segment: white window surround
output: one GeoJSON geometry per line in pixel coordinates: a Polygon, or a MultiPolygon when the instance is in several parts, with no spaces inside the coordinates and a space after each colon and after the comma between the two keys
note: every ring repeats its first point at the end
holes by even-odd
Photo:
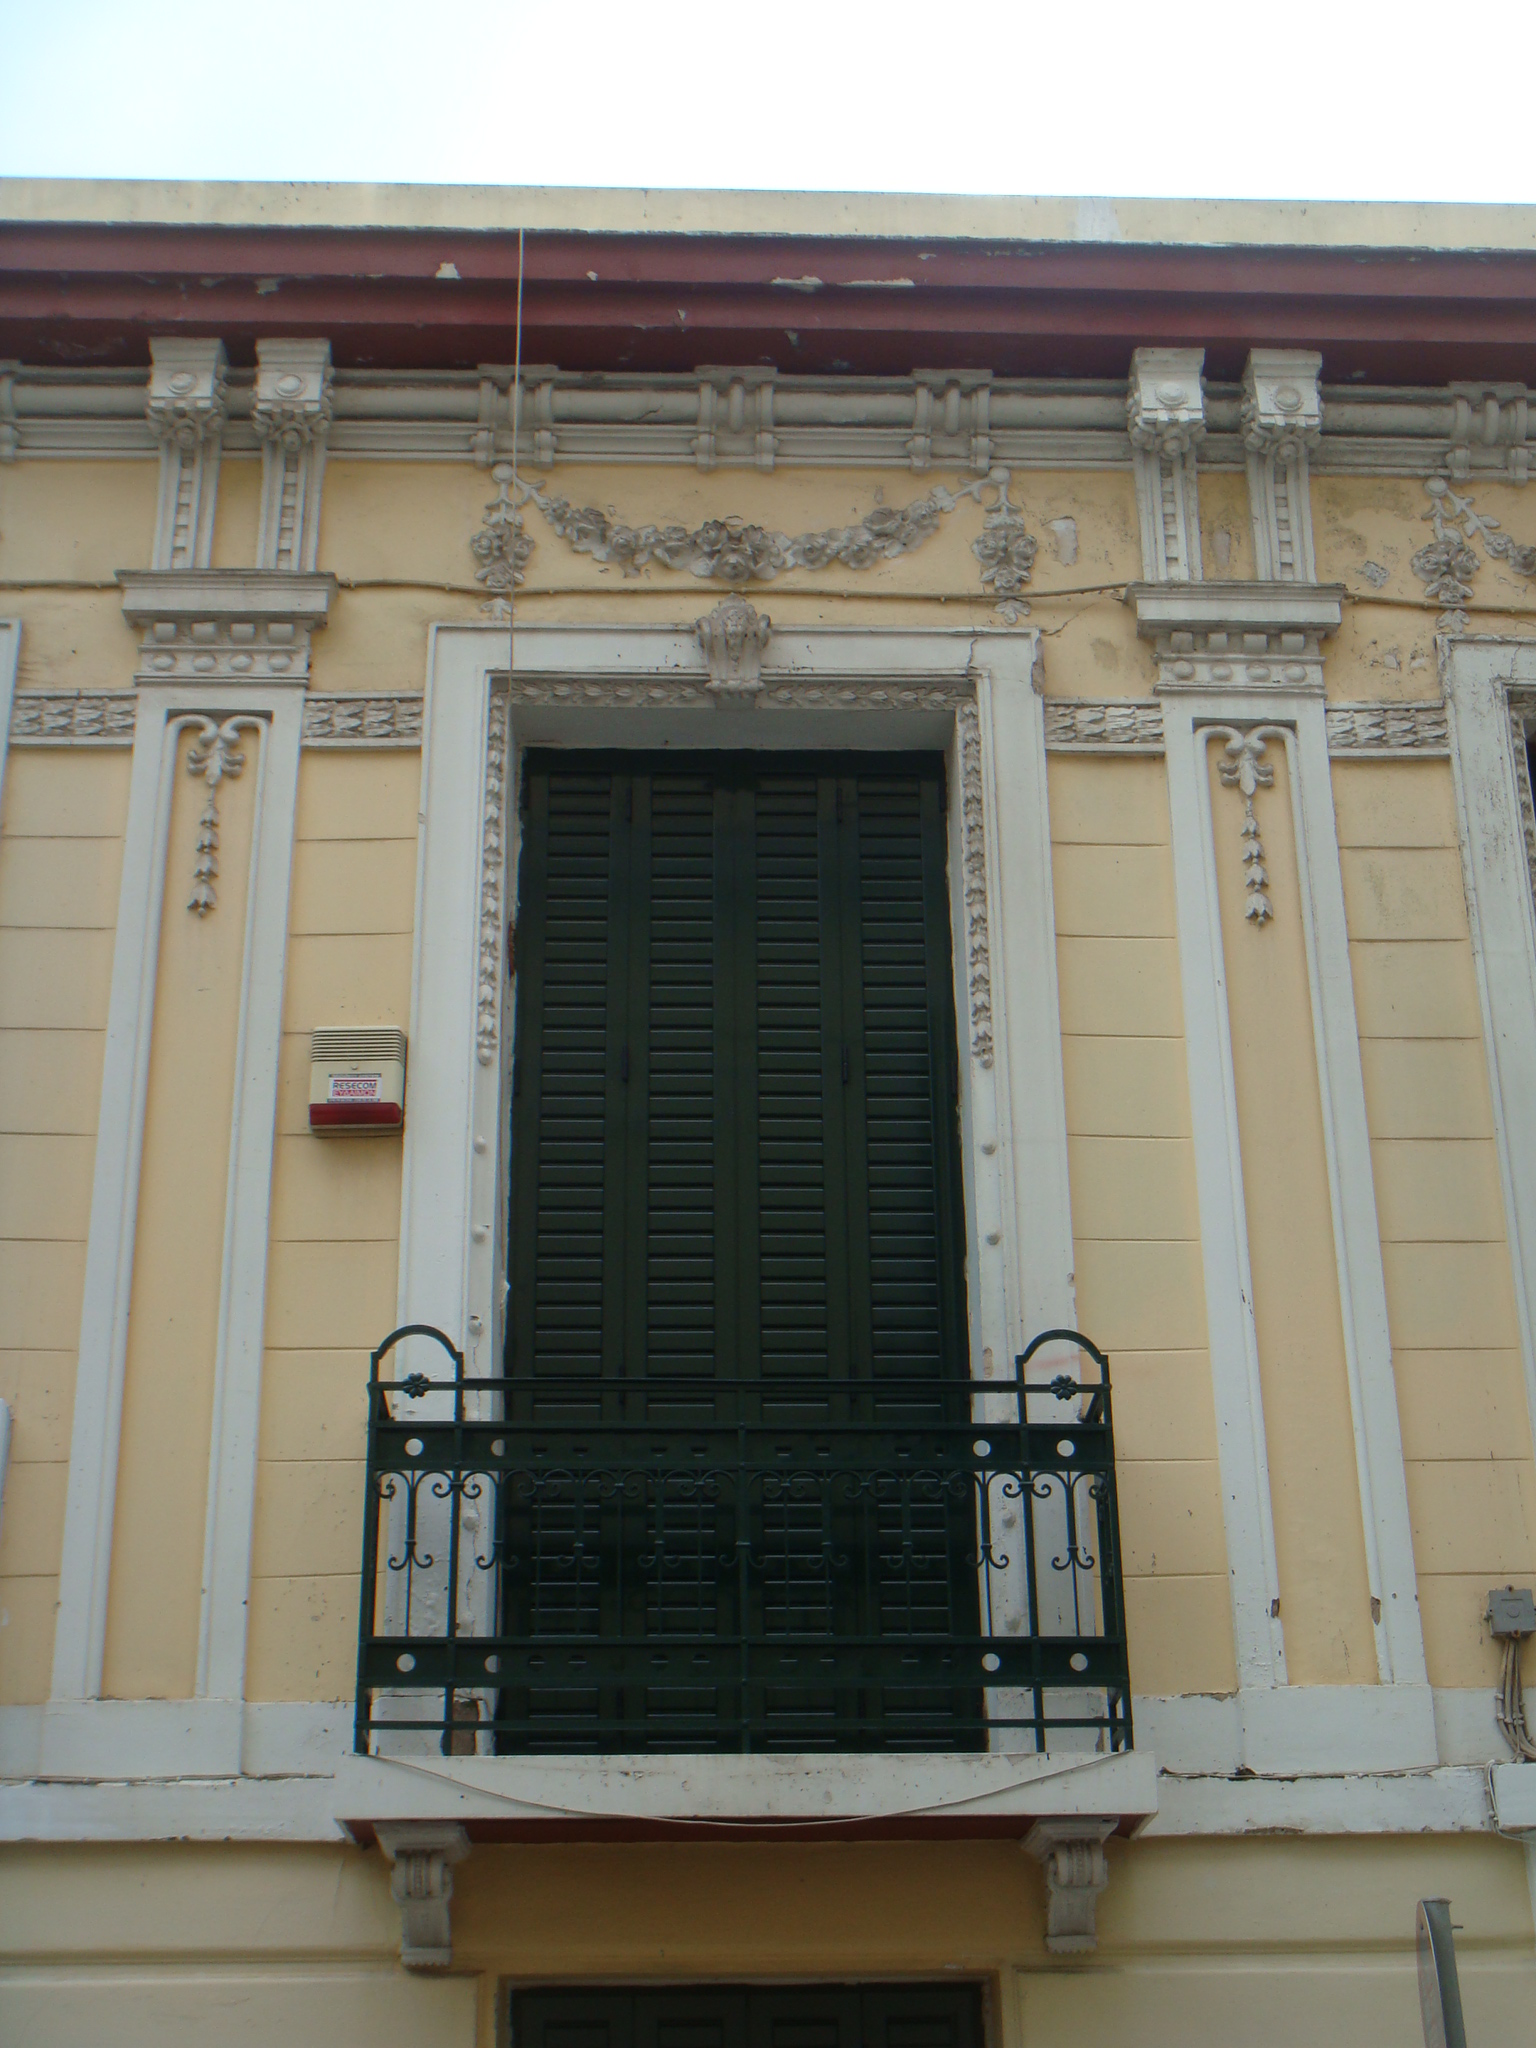
{"type": "Polygon", "coordinates": [[[1529,775],[1516,750],[1516,731],[1536,731],[1536,642],[1471,637],[1442,639],[1440,664],[1448,711],[1465,886],[1489,1075],[1493,1121],[1511,1243],[1511,1261],[1528,1404],[1536,1430],[1536,1020],[1536,910],[1527,817],[1529,775]]]}
{"type": "Polygon", "coordinates": [[[1156,640],[1169,788],[1187,1051],[1210,1346],[1239,1677],[1243,1763],[1257,1771],[1424,1767],[1438,1758],[1433,1708],[1424,1659],[1330,774],[1320,640],[1340,622],[1341,592],[1285,585],[1208,585],[1185,594],[1145,585],[1135,593],[1140,631],[1156,640]],[[1287,755],[1358,1480],[1380,1682],[1376,1687],[1288,1687],[1244,1205],[1241,1152],[1217,888],[1212,820],[1207,752],[1213,735],[1256,728],[1287,755]]]}
{"type": "Polygon", "coordinates": [[[952,914],[961,1062],[973,1370],[1004,1375],[1027,1333],[1073,1320],[1072,1257],[1042,718],[1032,680],[1038,647],[1035,633],[833,628],[774,630],[762,659],[760,691],[746,709],[713,701],[706,658],[694,627],[527,626],[519,629],[509,684],[505,627],[474,624],[433,629],[426,690],[409,1097],[402,1197],[399,1320],[437,1324],[465,1346],[472,1373],[499,1358],[507,1173],[503,1086],[508,1034],[503,928],[514,884],[516,755],[524,745],[843,748],[942,747],[949,753],[952,914]],[[1003,806],[994,787],[994,692],[1007,691],[1029,722],[1028,757],[1003,806]],[[1003,925],[1023,953],[1005,1015],[1003,925]],[[1029,1075],[1028,1088],[1009,1090],[1009,1069],[1029,1075]],[[510,726],[499,754],[499,723],[510,701],[510,726]]]}
{"type": "MultiPolygon", "coordinates": [[[[100,1701],[141,1154],[178,739],[183,728],[232,722],[255,753],[255,815],[247,893],[225,1211],[196,1698],[174,1709],[187,1722],[181,1770],[239,1770],[272,1156],[303,689],[297,679],[253,684],[143,684],[139,688],[89,1228],[52,1684],[39,1735],[43,1771],[111,1773],[121,1753],[113,1741],[145,1703],[100,1701]]],[[[191,874],[190,848],[178,848],[172,896],[176,905],[191,874]]],[[[242,905],[224,900],[214,915],[241,916],[242,905]]]]}

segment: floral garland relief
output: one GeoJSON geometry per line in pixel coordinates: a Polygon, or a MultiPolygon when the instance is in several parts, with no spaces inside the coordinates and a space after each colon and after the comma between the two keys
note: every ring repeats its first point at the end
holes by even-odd
{"type": "Polygon", "coordinates": [[[1010,625],[1029,612],[1021,595],[1031,576],[1038,545],[1009,496],[1010,472],[1001,466],[955,492],[939,485],[903,508],[876,506],[853,525],[790,536],[731,516],[703,521],[697,528],[628,524],[610,508],[579,507],[534,485],[518,484],[514,503],[512,465],[500,462],[491,470],[499,495],[486,506],[486,521],[469,543],[480,565],[474,575],[491,595],[482,609],[497,619],[508,616],[509,593],[523,584],[534,544],[523,528],[522,507],[532,503],[555,534],[577,552],[636,576],[651,564],[732,585],[771,581],[792,568],[822,569],[836,563],[855,571],[914,552],[936,533],[943,517],[969,498],[984,506],[983,530],[970,546],[980,565],[980,581],[1010,625]]]}
{"type": "Polygon", "coordinates": [[[1536,576],[1536,547],[1522,546],[1501,530],[1499,522],[1477,512],[1471,498],[1457,494],[1443,477],[1433,476],[1425,480],[1432,506],[1422,517],[1433,525],[1434,538],[1412,557],[1411,568],[1426,585],[1427,597],[1447,607],[1437,624],[1444,631],[1465,632],[1469,620],[1460,608],[1473,596],[1473,580],[1484,563],[1474,544],[1480,540],[1490,558],[1505,561],[1522,576],[1536,576]]]}

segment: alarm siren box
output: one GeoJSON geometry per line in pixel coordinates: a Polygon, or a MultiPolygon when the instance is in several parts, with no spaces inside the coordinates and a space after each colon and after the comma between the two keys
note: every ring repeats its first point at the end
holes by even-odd
{"type": "Polygon", "coordinates": [[[310,1131],[326,1135],[359,1135],[397,1130],[403,1125],[407,1037],[398,1029],[359,1030],[321,1028],[311,1034],[310,1131]]]}

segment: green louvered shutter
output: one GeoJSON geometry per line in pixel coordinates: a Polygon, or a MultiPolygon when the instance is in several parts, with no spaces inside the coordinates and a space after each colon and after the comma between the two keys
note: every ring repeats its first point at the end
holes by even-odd
{"type": "MultiPolygon", "coordinates": [[[[608,757],[532,754],[526,762],[519,920],[508,1366],[517,1413],[664,1427],[761,1419],[815,1423],[876,1418],[919,1431],[940,1417],[933,1383],[967,1376],[955,1103],[956,1075],[941,766],[937,761],[773,756],[608,757]]],[[[514,1517],[505,1600],[514,1632],[648,1641],[975,1632],[975,1588],[968,1515],[881,1498],[873,1531],[848,1516],[830,1533],[815,1500],[768,1499],[752,1534],[759,1569],[749,1593],[718,1567],[735,1534],[701,1490],[679,1484],[640,1514],[574,1485],[514,1517]],[[829,1536],[876,1553],[835,1585],[824,1568],[829,1536]]],[[[767,1747],[932,1745],[962,1739],[951,1703],[889,1686],[877,1697],[807,1684],[767,1688],[749,1703],[733,1672],[702,1657],[696,1684],[675,1660],[654,1682],[529,1687],[518,1710],[540,1748],[665,1747],[737,1746],[746,1718],[767,1747]]]]}

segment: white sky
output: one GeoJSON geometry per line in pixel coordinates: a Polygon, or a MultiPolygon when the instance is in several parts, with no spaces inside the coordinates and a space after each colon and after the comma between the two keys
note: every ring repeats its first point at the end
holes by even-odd
{"type": "Polygon", "coordinates": [[[0,0],[0,174],[1271,197],[1536,201],[1536,155],[1527,111],[1531,10],[1500,0],[1448,12],[1426,0],[1164,0],[1164,5],[1023,0],[1005,6],[781,0],[705,5],[693,0],[292,0],[275,6],[188,0],[0,0]]]}

